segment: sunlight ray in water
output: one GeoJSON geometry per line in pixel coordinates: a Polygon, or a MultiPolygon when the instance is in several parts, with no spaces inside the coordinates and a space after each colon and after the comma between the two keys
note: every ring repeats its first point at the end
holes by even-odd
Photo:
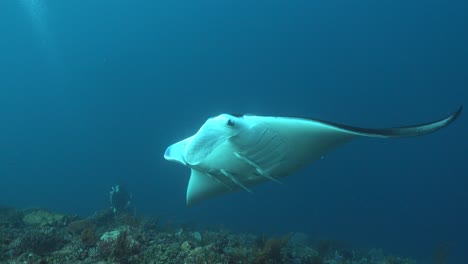
{"type": "Polygon", "coordinates": [[[19,1],[26,13],[29,17],[36,33],[38,38],[38,42],[47,57],[47,59],[51,65],[61,68],[62,64],[60,61],[53,35],[50,31],[49,25],[47,19],[49,10],[47,4],[47,0],[21,0],[19,1]]]}
{"type": "Polygon", "coordinates": [[[21,5],[22,5],[30,17],[33,25],[41,36],[45,36],[48,35],[47,30],[47,24],[45,19],[46,19],[47,8],[44,0],[20,0],[21,5]]]}

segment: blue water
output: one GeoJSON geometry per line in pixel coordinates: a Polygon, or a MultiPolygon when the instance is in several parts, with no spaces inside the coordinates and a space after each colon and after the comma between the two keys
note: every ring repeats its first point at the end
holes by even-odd
{"type": "Polygon", "coordinates": [[[185,192],[190,170],[162,159],[166,146],[194,134],[207,118],[222,113],[247,113],[263,115],[307,116],[364,127],[382,127],[426,122],[448,115],[468,99],[468,3],[462,0],[390,1],[297,1],[129,1],[119,0],[83,1],[19,0],[0,2],[0,204],[23,208],[37,206],[85,216],[109,206],[108,193],[113,184],[125,183],[133,194],[137,213],[141,215],[162,215],[180,222],[192,222],[202,225],[222,225],[235,231],[281,234],[291,231],[305,232],[316,238],[331,238],[350,241],[357,246],[382,248],[387,252],[416,258],[430,264],[433,250],[441,243],[448,243],[450,263],[461,263],[467,259],[468,231],[468,129],[466,112],[452,125],[436,133],[418,138],[388,140],[360,139],[337,150],[301,172],[283,180],[284,184],[269,183],[254,189],[254,195],[244,192],[226,195],[190,208],[185,207],[185,192]]]}

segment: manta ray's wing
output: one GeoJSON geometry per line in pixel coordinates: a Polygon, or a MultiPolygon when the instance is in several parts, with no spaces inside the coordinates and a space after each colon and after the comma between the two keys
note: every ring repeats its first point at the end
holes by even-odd
{"type": "Polygon", "coordinates": [[[191,169],[191,173],[189,181],[187,188],[186,197],[186,204],[189,206],[198,203],[202,201],[226,192],[232,191],[232,188],[227,185],[219,179],[212,175],[199,171],[195,169],[191,169]]]}
{"type": "MultiPolygon", "coordinates": [[[[270,149],[257,148],[257,152],[261,152],[264,155],[269,155],[282,156],[283,158],[269,174],[273,177],[283,177],[320,158],[332,150],[350,141],[357,136],[365,137],[391,138],[411,137],[425,135],[436,131],[452,123],[461,114],[462,106],[452,114],[442,119],[427,123],[410,126],[389,128],[375,129],[363,128],[345,125],[321,120],[304,118],[290,117],[245,116],[243,118],[248,122],[255,123],[259,126],[267,127],[270,132],[275,134],[287,146],[282,148],[270,149]],[[281,153],[278,151],[286,151],[281,153]]],[[[250,145],[249,149],[255,149],[256,145],[250,145]]],[[[247,155],[246,159],[250,159],[247,155]]]]}

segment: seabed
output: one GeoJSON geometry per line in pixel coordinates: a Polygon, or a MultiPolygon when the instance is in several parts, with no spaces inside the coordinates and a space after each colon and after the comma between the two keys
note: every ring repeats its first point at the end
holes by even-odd
{"type": "Polygon", "coordinates": [[[398,264],[417,263],[411,259],[388,255],[379,249],[357,250],[342,242],[330,240],[314,240],[302,233],[291,233],[278,237],[273,237],[243,233],[235,233],[219,228],[206,228],[200,229],[186,225],[176,225],[167,220],[163,223],[159,217],[137,217],[127,213],[116,214],[111,210],[104,210],[86,218],[58,213],[43,209],[33,209],[19,210],[14,208],[0,207],[0,263],[19,263],[34,264],[71,263],[83,264],[92,263],[160,263],[195,264],[216,263],[243,264],[247,263],[266,264],[284,263],[291,264],[398,264]]]}

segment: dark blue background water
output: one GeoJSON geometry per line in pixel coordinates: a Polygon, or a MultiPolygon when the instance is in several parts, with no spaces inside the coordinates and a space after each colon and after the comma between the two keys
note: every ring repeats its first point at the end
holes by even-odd
{"type": "Polygon", "coordinates": [[[468,258],[468,173],[466,112],[451,126],[437,133],[417,138],[392,140],[360,139],[336,151],[300,173],[283,180],[283,185],[271,183],[257,187],[253,195],[243,192],[220,197],[191,208],[184,206],[189,169],[163,160],[164,149],[169,145],[194,133],[208,117],[222,113],[241,112],[265,115],[309,116],[359,126],[376,127],[413,124],[443,117],[468,99],[468,4],[461,0],[447,1],[214,1],[59,1],[19,0],[0,2],[0,204],[22,207],[38,206],[85,216],[108,206],[108,193],[112,185],[123,181],[132,190],[138,214],[167,216],[181,222],[190,221],[204,225],[223,225],[233,230],[283,234],[290,231],[306,232],[315,237],[348,240],[360,246],[382,247],[388,252],[430,260],[434,248],[441,243],[448,243],[451,260],[468,258]]]}

